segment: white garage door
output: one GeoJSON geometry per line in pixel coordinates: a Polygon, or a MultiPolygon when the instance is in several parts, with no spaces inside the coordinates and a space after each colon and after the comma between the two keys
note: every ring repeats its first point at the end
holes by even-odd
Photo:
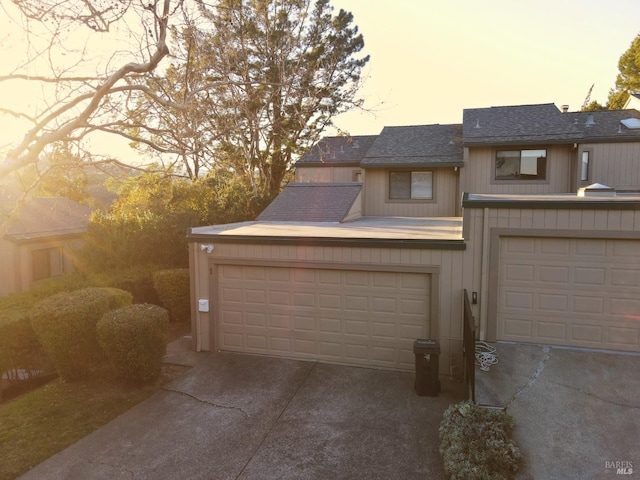
{"type": "Polygon", "coordinates": [[[349,364],[385,367],[402,370],[414,370],[413,341],[417,338],[429,338],[429,275],[417,273],[379,272],[345,270],[229,265],[218,265],[218,294],[217,327],[218,347],[222,350],[255,353],[349,364]]]}
{"type": "Polygon", "coordinates": [[[505,340],[640,352],[640,240],[582,239],[517,237],[502,237],[500,244],[500,257],[497,310],[497,339],[505,340]]]}

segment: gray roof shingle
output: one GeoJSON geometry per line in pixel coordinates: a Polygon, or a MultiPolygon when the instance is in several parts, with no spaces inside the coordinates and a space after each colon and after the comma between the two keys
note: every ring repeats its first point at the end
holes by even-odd
{"type": "Polygon", "coordinates": [[[258,217],[257,221],[323,222],[341,222],[348,214],[362,188],[362,183],[290,183],[285,188],[258,217]]]}
{"type": "Polygon", "coordinates": [[[463,166],[462,124],[444,125],[435,125],[403,126],[385,127],[368,151],[360,166],[366,167],[426,167],[463,166]]]}
{"type": "Polygon", "coordinates": [[[352,166],[358,166],[371,145],[377,137],[377,135],[362,135],[360,136],[346,136],[326,137],[322,139],[296,162],[296,166],[314,166],[329,165],[352,166]]]}
{"type": "MultiPolygon", "coordinates": [[[[23,241],[81,233],[85,232],[89,221],[90,208],[65,198],[57,197],[38,197],[29,199],[20,208],[15,219],[11,220],[5,237],[14,241],[23,241]]],[[[0,198],[0,220],[13,210],[17,198],[9,195],[0,198]]],[[[3,193],[9,192],[3,189],[3,193]]]]}
{"type": "Polygon", "coordinates": [[[629,129],[620,124],[620,120],[631,117],[638,118],[640,114],[637,110],[627,110],[562,113],[554,104],[541,104],[469,109],[465,109],[463,115],[463,137],[465,146],[497,144],[529,144],[610,141],[622,141],[632,139],[640,139],[640,131],[629,129]],[[592,125],[587,122],[588,118],[594,119],[592,125]]]}

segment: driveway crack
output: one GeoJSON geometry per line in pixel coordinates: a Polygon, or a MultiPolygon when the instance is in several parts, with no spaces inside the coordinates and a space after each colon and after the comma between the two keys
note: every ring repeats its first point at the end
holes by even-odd
{"type": "Polygon", "coordinates": [[[546,363],[550,357],[550,350],[549,346],[543,346],[542,350],[543,356],[538,365],[534,373],[527,383],[518,389],[515,393],[508,401],[505,406],[505,411],[509,408],[510,404],[525,390],[532,386],[542,373],[545,369],[546,363]]]}
{"type": "Polygon", "coordinates": [[[240,412],[247,418],[250,416],[241,408],[232,406],[222,405],[208,400],[202,399],[196,396],[181,390],[179,390],[163,387],[163,390],[170,392],[177,393],[188,397],[201,403],[219,408],[226,409],[236,410],[240,412]]]}

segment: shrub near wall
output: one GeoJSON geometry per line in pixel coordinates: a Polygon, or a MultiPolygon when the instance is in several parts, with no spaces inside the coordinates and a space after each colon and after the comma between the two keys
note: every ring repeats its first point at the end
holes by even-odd
{"type": "Polygon", "coordinates": [[[121,377],[129,381],[140,384],[152,382],[160,375],[162,362],[166,347],[169,316],[167,310],[156,305],[144,304],[136,304],[107,312],[97,324],[98,341],[109,360],[121,377]]]}
{"type": "Polygon", "coordinates": [[[26,314],[18,315],[12,318],[0,311],[0,374],[4,374],[9,381],[14,382],[29,379],[52,367],[38,340],[26,314]]]}
{"type": "Polygon", "coordinates": [[[510,437],[513,425],[512,417],[501,411],[483,408],[469,402],[463,402],[450,406],[445,412],[439,429],[440,443],[440,450],[443,460],[446,478],[453,480],[509,480],[515,478],[521,453],[510,437]]]}
{"type": "Polygon", "coordinates": [[[188,269],[169,269],[157,271],[154,275],[154,286],[162,303],[169,311],[173,319],[178,321],[189,322],[191,314],[190,299],[190,277],[188,269]]]}
{"type": "Polygon", "coordinates": [[[93,366],[99,363],[103,356],[97,340],[96,324],[107,311],[119,308],[130,304],[132,300],[131,294],[122,290],[111,288],[94,287],[54,295],[36,304],[30,312],[30,320],[38,339],[53,361],[57,371],[62,378],[69,381],[78,380],[86,376],[93,366]]]}

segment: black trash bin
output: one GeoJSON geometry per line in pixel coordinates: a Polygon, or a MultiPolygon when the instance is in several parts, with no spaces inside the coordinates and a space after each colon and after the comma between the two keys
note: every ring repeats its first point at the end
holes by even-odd
{"type": "Polygon", "coordinates": [[[415,389],[418,395],[423,396],[437,396],[440,390],[440,382],[438,377],[440,348],[438,341],[425,339],[416,339],[414,342],[415,366],[416,372],[415,385],[415,389]]]}

